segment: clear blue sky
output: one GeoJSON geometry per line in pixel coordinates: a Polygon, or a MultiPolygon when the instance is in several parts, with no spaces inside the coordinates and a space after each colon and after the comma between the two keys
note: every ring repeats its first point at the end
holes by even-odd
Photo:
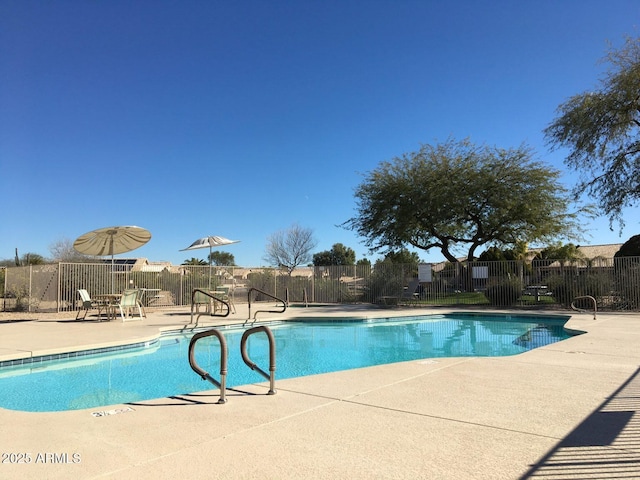
{"type": "MultiPolygon", "coordinates": [[[[339,241],[374,261],[356,234],[337,226],[355,214],[354,187],[381,162],[450,137],[506,148],[529,144],[541,160],[563,170],[563,152],[549,152],[542,131],[553,119],[558,105],[571,96],[596,87],[605,67],[598,62],[607,51],[607,40],[620,47],[624,35],[639,36],[640,4],[637,0],[444,1],[377,0],[287,1],[64,1],[0,0],[0,184],[4,206],[0,215],[0,259],[32,251],[48,257],[50,244],[110,225],[139,225],[154,235],[147,245],[127,255],[180,263],[193,256],[205,259],[209,250],[179,252],[201,236],[220,235],[242,242],[225,248],[241,266],[262,266],[268,236],[295,223],[313,230],[321,252],[339,241]]],[[[604,218],[590,224],[589,244],[622,242],[638,232],[638,208],[632,208],[621,238],[604,218]]],[[[419,254],[426,262],[443,260],[439,251],[419,254]]],[[[568,171],[564,180],[571,186],[576,176],[568,171]]]]}

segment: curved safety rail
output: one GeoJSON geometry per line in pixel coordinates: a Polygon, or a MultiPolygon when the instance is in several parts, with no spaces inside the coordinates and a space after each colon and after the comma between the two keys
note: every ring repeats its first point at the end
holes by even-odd
{"type": "Polygon", "coordinates": [[[253,287],[248,290],[247,296],[248,300],[249,319],[251,319],[251,300],[252,292],[257,292],[268,297],[273,299],[277,302],[281,302],[283,304],[280,310],[258,310],[254,313],[253,320],[255,321],[258,313],[282,313],[286,311],[287,305],[285,301],[279,298],[261,290],[253,287]]]}
{"type": "Polygon", "coordinates": [[[586,312],[586,310],[584,309],[579,308],[575,306],[575,302],[578,300],[586,299],[590,300],[593,305],[593,316],[594,320],[596,320],[597,312],[597,300],[592,296],[578,296],[580,297],[575,297],[571,304],[571,308],[576,311],[582,312],[586,312]]]}
{"type": "Polygon", "coordinates": [[[276,364],[276,351],[275,340],[273,334],[269,328],[265,326],[258,326],[247,329],[243,334],[241,340],[241,353],[244,363],[253,370],[259,373],[268,380],[270,381],[270,388],[267,394],[269,395],[273,395],[277,392],[274,388],[276,364]],[[246,349],[246,343],[249,336],[260,331],[264,332],[267,336],[269,343],[269,374],[257,366],[248,356],[246,349]]]}
{"type": "Polygon", "coordinates": [[[190,366],[202,379],[210,382],[220,388],[220,397],[217,403],[222,404],[226,403],[225,393],[226,389],[227,359],[227,345],[223,335],[217,329],[213,329],[202,332],[196,333],[190,341],[188,353],[190,366]],[[195,346],[198,340],[209,336],[215,336],[219,339],[221,353],[220,368],[220,382],[212,378],[210,374],[197,365],[195,358],[195,346]]]}
{"type": "MultiPolygon", "coordinates": [[[[190,323],[193,323],[194,310],[196,306],[195,298],[198,293],[210,298],[212,302],[218,302],[226,306],[226,312],[223,314],[218,314],[214,311],[208,315],[212,316],[221,317],[225,317],[229,316],[231,309],[230,304],[226,301],[219,298],[210,292],[202,289],[196,288],[198,289],[193,289],[191,297],[191,319],[190,323]]],[[[205,315],[199,313],[197,319],[199,319],[201,315],[205,315]]]]}

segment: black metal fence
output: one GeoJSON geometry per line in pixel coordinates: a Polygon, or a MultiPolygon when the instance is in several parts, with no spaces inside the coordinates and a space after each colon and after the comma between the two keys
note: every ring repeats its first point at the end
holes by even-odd
{"type": "MultiPolygon", "coordinates": [[[[220,285],[231,286],[235,303],[247,302],[247,291],[253,287],[294,304],[371,303],[385,305],[407,304],[429,306],[481,305],[516,308],[568,308],[577,297],[590,296],[596,299],[599,310],[640,311],[640,257],[572,261],[494,262],[449,263],[410,265],[388,264],[297,268],[290,276],[279,269],[207,266],[176,266],[153,271],[108,263],[64,263],[0,269],[1,309],[7,311],[71,311],[79,307],[78,289],[86,289],[92,296],[119,292],[130,287],[145,288],[149,292],[146,302],[148,307],[189,306],[192,289],[198,288],[215,290],[220,285]]],[[[578,301],[575,306],[588,306],[578,301]]],[[[268,299],[252,298],[252,302],[268,299]]]]}

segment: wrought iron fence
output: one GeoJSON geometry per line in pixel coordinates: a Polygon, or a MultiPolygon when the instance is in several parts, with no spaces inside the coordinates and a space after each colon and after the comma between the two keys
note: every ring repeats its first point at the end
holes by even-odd
{"type": "MultiPolygon", "coordinates": [[[[451,263],[404,265],[382,263],[370,265],[317,267],[298,267],[291,275],[274,268],[215,267],[210,271],[208,266],[174,266],[152,272],[112,263],[66,263],[4,268],[4,282],[2,286],[2,310],[51,311],[74,311],[79,305],[78,289],[87,289],[92,296],[120,292],[127,288],[143,288],[146,292],[145,304],[151,308],[189,305],[192,290],[196,288],[215,290],[220,285],[232,287],[235,303],[247,302],[247,291],[252,287],[294,304],[371,303],[385,305],[404,304],[442,306],[469,305],[518,308],[568,308],[577,296],[593,296],[600,309],[640,311],[640,257],[572,261],[492,262],[451,263]]],[[[253,298],[252,302],[268,299],[253,298]]]]}

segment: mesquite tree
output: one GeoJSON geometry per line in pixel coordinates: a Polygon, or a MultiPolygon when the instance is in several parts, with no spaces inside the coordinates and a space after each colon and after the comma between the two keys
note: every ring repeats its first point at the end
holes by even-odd
{"type": "Polygon", "coordinates": [[[594,197],[612,225],[615,220],[623,227],[622,209],[636,203],[640,198],[640,39],[628,37],[622,49],[611,50],[606,58],[612,67],[603,79],[598,89],[573,96],[558,107],[558,116],[544,132],[553,147],[570,149],[565,162],[569,166],[582,174],[574,192],[579,196],[585,192],[594,197]]]}
{"type": "Polygon", "coordinates": [[[467,140],[457,141],[451,139],[441,145],[422,145],[419,151],[406,154],[381,164],[374,170],[365,175],[364,180],[356,189],[357,214],[342,225],[357,232],[372,250],[394,250],[408,245],[427,251],[436,247],[451,263],[459,263],[457,254],[464,253],[467,260],[473,260],[476,250],[483,245],[509,246],[520,243],[548,242],[560,238],[575,238],[580,231],[576,218],[577,212],[569,212],[570,196],[559,180],[560,172],[533,159],[532,150],[525,146],[514,149],[505,149],[476,146],[467,140]]]}

